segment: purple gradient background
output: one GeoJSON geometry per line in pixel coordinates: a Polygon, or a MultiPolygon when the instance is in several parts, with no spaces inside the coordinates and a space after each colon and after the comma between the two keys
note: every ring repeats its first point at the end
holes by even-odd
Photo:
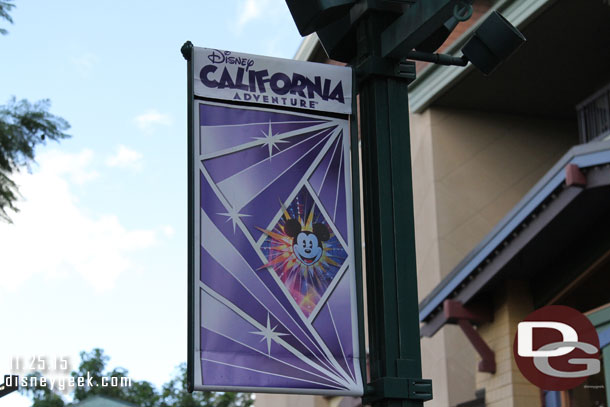
{"type": "MultiPolygon", "coordinates": [[[[352,215],[347,213],[345,168],[349,165],[349,152],[344,147],[347,126],[338,119],[200,103],[199,108],[200,137],[202,158],[199,172],[201,220],[200,281],[203,287],[197,291],[201,307],[200,353],[203,386],[240,386],[248,388],[288,388],[342,391],[353,394],[362,390],[359,366],[357,336],[353,334],[352,317],[356,312],[352,307],[353,269],[349,267],[332,281],[328,297],[322,299],[313,319],[308,319],[296,305],[278,278],[264,266],[266,258],[256,243],[263,235],[261,231],[276,222],[282,203],[287,206],[304,183],[308,182],[318,202],[326,211],[325,223],[332,224],[343,242],[349,243],[348,228],[352,215]],[[282,142],[274,143],[270,157],[268,145],[262,143],[271,126],[273,136],[280,137],[282,142]],[[231,209],[239,213],[237,224],[227,215],[231,209]],[[271,339],[262,335],[265,330],[271,339]]],[[[348,248],[348,264],[352,264],[354,248],[348,248]]]]}

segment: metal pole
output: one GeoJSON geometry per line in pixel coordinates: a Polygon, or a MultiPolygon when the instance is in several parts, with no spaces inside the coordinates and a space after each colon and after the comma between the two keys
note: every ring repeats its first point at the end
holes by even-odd
{"type": "Polygon", "coordinates": [[[399,65],[398,61],[393,62],[380,58],[379,33],[384,25],[383,16],[373,14],[360,23],[358,30],[358,60],[355,68],[360,77],[359,85],[363,171],[368,319],[370,357],[370,382],[366,389],[364,402],[377,407],[387,406],[422,407],[423,401],[431,398],[431,381],[421,379],[421,360],[419,328],[411,160],[409,129],[408,84],[414,77],[414,63],[399,65]]]}

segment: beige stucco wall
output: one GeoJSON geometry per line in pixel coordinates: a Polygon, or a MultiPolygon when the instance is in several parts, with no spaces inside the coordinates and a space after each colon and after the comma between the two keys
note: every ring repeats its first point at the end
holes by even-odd
{"type": "Polygon", "coordinates": [[[575,123],[556,120],[531,118],[520,116],[483,114],[479,112],[453,109],[431,109],[430,113],[437,220],[441,275],[445,275],[479,243],[485,236],[571,146],[578,142],[575,123]]]}
{"type": "MultiPolygon", "coordinates": [[[[466,110],[431,108],[422,113],[411,115],[411,137],[413,161],[414,204],[418,269],[418,288],[420,301],[465,257],[550,168],[577,140],[575,125],[571,122],[506,115],[488,114],[466,110]]],[[[447,407],[473,399],[475,389],[483,387],[483,381],[475,382],[476,367],[479,357],[460,329],[455,326],[446,326],[432,338],[422,338],[423,377],[433,379],[434,400],[425,404],[429,407],[447,407]]]]}
{"type": "Polygon", "coordinates": [[[316,396],[293,395],[277,394],[266,394],[261,393],[256,394],[255,405],[257,407],[334,407],[333,404],[337,405],[338,400],[316,396]],[[334,403],[330,402],[334,401],[334,403]]]}
{"type": "Polygon", "coordinates": [[[496,373],[492,375],[487,373],[476,373],[477,388],[485,388],[486,407],[541,407],[541,390],[527,380],[518,369],[513,356],[513,343],[516,332],[517,324],[533,310],[533,306],[529,289],[528,283],[517,281],[508,281],[504,286],[498,289],[494,296],[494,318],[493,323],[487,324],[479,328],[481,336],[495,353],[496,363],[496,373]]]}
{"type": "MultiPolygon", "coordinates": [[[[440,241],[439,237],[438,210],[439,203],[435,175],[435,138],[439,137],[433,133],[437,113],[430,109],[422,114],[411,116],[411,142],[412,156],[416,250],[418,274],[418,290],[420,301],[442,280],[440,241]]],[[[432,379],[434,399],[425,405],[431,407],[448,407],[474,398],[474,376],[472,371],[474,352],[464,336],[456,327],[446,327],[431,338],[424,338],[421,343],[422,355],[422,374],[424,378],[432,379]]]]}

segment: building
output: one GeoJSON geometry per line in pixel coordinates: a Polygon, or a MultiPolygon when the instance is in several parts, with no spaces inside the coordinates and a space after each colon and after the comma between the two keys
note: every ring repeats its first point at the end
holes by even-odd
{"type": "Polygon", "coordinates": [[[111,398],[106,396],[94,395],[95,396],[88,397],[84,400],[72,405],[74,407],[136,407],[135,405],[124,401],[111,398]]]}
{"type": "MultiPolygon", "coordinates": [[[[598,330],[603,348],[610,340],[610,209],[610,139],[610,80],[610,2],[601,0],[516,0],[474,1],[476,15],[453,33],[441,50],[455,56],[476,26],[476,20],[497,9],[527,37],[528,42],[490,77],[484,77],[471,66],[465,68],[418,64],[418,78],[410,85],[410,118],[422,349],[423,377],[433,379],[434,399],[424,405],[431,407],[478,406],[554,407],[608,405],[610,392],[610,346],[603,349],[605,369],[588,384],[564,393],[544,392],[527,381],[517,369],[511,352],[517,323],[533,310],[548,304],[569,305],[588,315],[598,330]],[[476,349],[465,334],[479,338],[476,349]]],[[[257,395],[257,406],[319,406],[352,405],[358,401],[299,396],[257,395]]],[[[304,40],[296,58],[325,62],[325,54],[313,36],[304,40]]]]}

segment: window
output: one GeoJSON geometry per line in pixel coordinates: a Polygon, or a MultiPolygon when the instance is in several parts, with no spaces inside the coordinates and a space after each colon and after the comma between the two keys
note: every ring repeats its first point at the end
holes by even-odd
{"type": "Polygon", "coordinates": [[[580,143],[586,143],[594,140],[603,139],[610,136],[610,83],[602,89],[577,106],[577,109],[580,143]]]}

